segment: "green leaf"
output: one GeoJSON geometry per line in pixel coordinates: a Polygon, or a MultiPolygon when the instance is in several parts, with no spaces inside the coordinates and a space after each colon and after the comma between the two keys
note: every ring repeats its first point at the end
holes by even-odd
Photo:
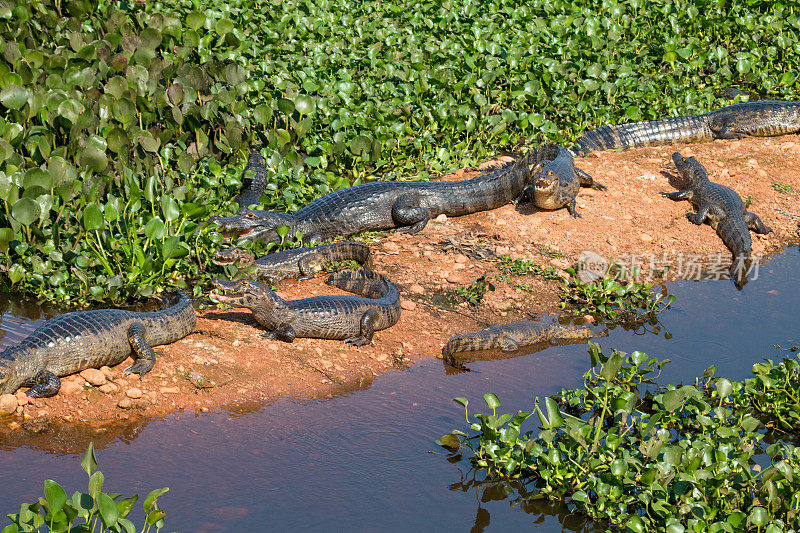
{"type": "Polygon", "coordinates": [[[63,488],[55,481],[49,479],[44,481],[44,491],[45,497],[50,508],[50,513],[55,514],[63,508],[67,500],[67,495],[63,488]]]}
{"type": "Polygon", "coordinates": [[[550,425],[548,429],[556,428],[560,427],[564,425],[564,420],[558,408],[557,402],[551,397],[546,397],[545,402],[547,411],[547,415],[550,425]]]}
{"type": "Polygon", "coordinates": [[[88,491],[92,498],[96,500],[99,494],[101,493],[104,482],[104,476],[101,471],[96,471],[91,474],[88,486],[88,491]]]}
{"type": "Polygon", "coordinates": [[[30,94],[28,90],[18,85],[7,85],[0,93],[0,101],[6,108],[14,110],[21,109],[26,104],[30,94]]]}
{"type": "Polygon", "coordinates": [[[102,172],[107,167],[108,161],[105,152],[95,147],[86,147],[81,154],[80,161],[82,166],[89,168],[97,172],[102,172]]]}
{"type": "Polygon", "coordinates": [[[200,11],[191,11],[186,17],[186,23],[188,27],[194,30],[197,30],[205,25],[206,17],[204,13],[200,11]]]}
{"type": "Polygon", "coordinates": [[[162,213],[166,221],[169,222],[177,220],[180,217],[181,213],[178,203],[170,196],[162,196],[160,201],[161,205],[162,213]]]}
{"type": "Polygon", "coordinates": [[[501,405],[501,403],[497,396],[493,393],[484,393],[484,399],[488,407],[494,410],[501,405]]]}
{"type": "Polygon", "coordinates": [[[676,389],[672,389],[665,392],[662,397],[662,401],[664,408],[668,411],[674,411],[678,409],[683,402],[684,396],[681,391],[676,389]]]}
{"type": "Polygon", "coordinates": [[[95,203],[91,203],[86,205],[83,212],[83,223],[84,229],[88,231],[93,230],[102,230],[105,226],[105,221],[104,216],[98,205],[95,203]]]}
{"type": "Polygon", "coordinates": [[[156,216],[150,219],[145,226],[144,231],[145,234],[148,239],[154,239],[159,240],[163,239],[165,232],[165,225],[162,219],[156,216]]]}
{"type": "Polygon", "coordinates": [[[99,493],[96,498],[101,518],[106,527],[114,527],[117,523],[119,515],[117,506],[113,499],[104,493],[99,493]]]}
{"type": "Polygon", "coordinates": [[[28,226],[35,222],[41,215],[41,209],[38,203],[34,200],[30,198],[20,198],[12,205],[11,214],[16,221],[25,226],[28,226]]]}
{"type": "Polygon", "coordinates": [[[731,382],[725,378],[721,378],[716,381],[715,386],[719,397],[722,399],[726,397],[731,393],[733,388],[731,382]]]}
{"type": "Polygon", "coordinates": [[[166,493],[170,489],[167,487],[157,489],[150,492],[143,502],[143,508],[146,513],[150,513],[154,505],[159,497],[166,493]]]}
{"type": "Polygon", "coordinates": [[[455,453],[460,449],[461,443],[460,439],[456,435],[450,434],[446,434],[436,440],[436,443],[441,446],[447,448],[450,452],[455,453]]]}
{"type": "Polygon", "coordinates": [[[468,405],[468,399],[464,397],[455,397],[457,398],[453,398],[453,401],[464,407],[466,409],[468,405]]]}
{"type": "Polygon", "coordinates": [[[306,95],[300,95],[295,98],[294,103],[296,110],[303,115],[308,115],[314,112],[316,106],[314,100],[310,97],[306,95]]]}
{"type": "Polygon", "coordinates": [[[612,380],[616,376],[620,369],[622,365],[623,361],[622,357],[619,353],[615,352],[603,365],[599,373],[602,378],[608,381],[612,380]]]}
{"type": "Polygon", "coordinates": [[[97,461],[95,455],[93,443],[91,441],[80,463],[87,475],[91,475],[97,467],[97,461]]]}

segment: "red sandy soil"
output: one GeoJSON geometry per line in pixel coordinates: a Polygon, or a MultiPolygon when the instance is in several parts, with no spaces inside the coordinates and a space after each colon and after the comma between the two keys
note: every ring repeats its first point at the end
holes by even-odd
{"type": "MultiPolygon", "coordinates": [[[[767,254],[797,240],[800,217],[800,142],[795,136],[653,147],[617,152],[602,152],[575,160],[577,165],[608,187],[608,191],[583,190],[578,199],[580,219],[572,219],[565,210],[538,213],[526,203],[453,219],[440,217],[415,236],[385,232],[365,239],[373,244],[376,271],[386,274],[401,287],[403,313],[395,327],[376,333],[373,344],[356,349],[334,340],[300,339],[291,344],[262,338],[263,331],[247,309],[199,311],[196,331],[182,340],[156,349],[161,354],[154,370],[142,379],[120,376],[128,361],[93,378],[104,386],[92,386],[80,375],[65,378],[63,391],[51,399],[29,400],[20,391],[15,398],[5,398],[5,407],[14,413],[0,418],[0,432],[22,428],[38,433],[59,422],[91,426],[130,425],[136,420],[178,410],[204,411],[217,406],[230,408],[281,397],[318,397],[368,385],[373,378],[391,369],[403,369],[421,359],[440,356],[442,345],[455,333],[479,330],[490,324],[557,312],[561,283],[534,276],[520,276],[501,271],[486,250],[562,270],[574,264],[581,251],[590,250],[628,264],[634,253],[647,271],[651,255],[673,263],[666,279],[687,275],[678,265],[680,257],[703,261],[718,254],[729,263],[730,254],[710,226],[696,227],[684,218],[691,209],[689,202],[674,202],[658,195],[659,191],[673,192],[674,170],[670,155],[675,151],[694,156],[707,167],[712,180],[731,187],[751,203],[749,209],[775,230],[767,236],[753,235],[753,253],[767,254]],[[466,285],[485,274],[495,287],[477,306],[470,306],[454,293],[454,288],[466,285]],[[563,252],[564,258],[553,258],[541,252],[548,249],[563,252]],[[780,192],[772,182],[793,187],[793,193],[780,192]]],[[[341,292],[325,285],[323,274],[304,282],[288,280],[278,285],[278,294],[289,299],[341,292]]],[[[442,179],[467,179],[477,172],[461,170],[442,179]]]]}

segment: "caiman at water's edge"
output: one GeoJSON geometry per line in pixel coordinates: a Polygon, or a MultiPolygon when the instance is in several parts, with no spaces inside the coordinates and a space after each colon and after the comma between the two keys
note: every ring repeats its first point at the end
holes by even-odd
{"type": "Polygon", "coordinates": [[[152,346],[170,343],[183,338],[191,332],[196,322],[196,315],[187,293],[177,292],[177,302],[165,309],[152,312],[136,312],[118,309],[104,309],[72,312],[51,318],[18,345],[12,346],[0,353],[0,394],[13,393],[22,386],[29,386],[28,397],[47,397],[55,395],[60,388],[60,378],[86,369],[119,364],[131,355],[136,360],[123,372],[143,375],[150,371],[156,362],[152,346]]]}
{"type": "Polygon", "coordinates": [[[788,101],[766,100],[734,104],[704,114],[696,115],[664,118],[651,121],[602,126],[585,134],[577,140],[571,151],[576,156],[585,155],[594,151],[650,145],[668,144],[676,142],[703,142],[718,139],[739,139],[750,136],[768,137],[800,132],[800,102],[788,101]]]}
{"type": "Polygon", "coordinates": [[[436,182],[380,181],[367,183],[334,191],[319,198],[294,213],[271,211],[245,210],[228,217],[213,216],[209,220],[224,229],[238,232],[241,238],[271,242],[282,241],[275,228],[288,225],[290,238],[300,231],[304,242],[312,244],[339,236],[348,237],[368,230],[383,230],[396,228],[400,232],[417,233],[425,227],[429,219],[439,215],[458,216],[498,208],[519,198],[525,185],[529,183],[529,166],[534,150],[514,161],[493,169],[469,180],[436,182]]]}
{"type": "Polygon", "coordinates": [[[494,325],[474,333],[454,335],[442,350],[443,360],[449,365],[457,367],[466,362],[477,360],[463,353],[500,348],[504,352],[513,352],[521,347],[543,343],[551,344],[584,342],[599,335],[588,328],[580,328],[573,326],[565,326],[554,324],[548,325],[532,321],[520,321],[511,323],[494,325]]]}
{"type": "Polygon", "coordinates": [[[337,261],[355,261],[368,268],[371,268],[371,255],[369,246],[363,243],[352,241],[346,241],[312,247],[304,247],[271,253],[257,259],[251,254],[238,248],[233,248],[219,252],[212,262],[222,266],[238,262],[238,269],[243,270],[253,265],[255,269],[255,276],[272,283],[288,278],[297,278],[301,280],[312,278],[316,272],[337,261]]]}
{"type": "Polygon", "coordinates": [[[575,218],[579,217],[576,206],[576,198],[581,186],[590,187],[596,190],[606,190],[606,187],[594,181],[590,175],[575,167],[573,155],[563,147],[553,144],[546,144],[533,149],[532,163],[530,183],[524,187],[523,193],[537,208],[550,210],[566,207],[571,216],[575,218]]]}
{"type": "Polygon", "coordinates": [[[687,184],[685,189],[670,193],[661,193],[661,195],[672,200],[688,200],[698,209],[697,213],[687,212],[687,219],[698,226],[707,220],[717,232],[723,242],[733,255],[730,273],[737,287],[741,288],[747,281],[747,275],[751,265],[751,241],[750,230],[760,234],[766,234],[772,231],[753,213],[747,211],[740,196],[730,188],[710,181],[704,166],[693,157],[686,158],[675,152],[672,157],[680,176],[687,184]]]}
{"type": "Polygon", "coordinates": [[[325,283],[360,296],[342,295],[327,295],[289,301],[282,299],[267,286],[247,278],[231,282],[215,278],[213,283],[218,290],[212,291],[211,298],[216,302],[233,306],[245,307],[251,310],[256,320],[271,332],[266,335],[289,343],[299,337],[305,337],[343,340],[352,346],[362,346],[371,342],[375,331],[385,329],[397,323],[401,313],[398,288],[383,275],[367,270],[332,273],[325,283]]]}

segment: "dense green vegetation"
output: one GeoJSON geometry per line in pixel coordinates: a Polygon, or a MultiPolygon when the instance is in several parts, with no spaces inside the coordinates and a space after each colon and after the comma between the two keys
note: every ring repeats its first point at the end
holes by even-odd
{"type": "Polygon", "coordinates": [[[545,398],[543,410],[537,397],[533,410],[499,415],[500,400],[492,392],[483,396],[492,414],[476,414],[470,421],[467,398],[454,398],[464,407],[471,434],[456,430],[436,441],[456,454],[466,445],[474,468],[485,473],[487,479],[505,480],[520,479],[526,484],[526,498],[564,500],[571,509],[623,530],[677,532],[796,531],[800,528],[800,450],[792,442],[783,440],[779,427],[797,431],[798,405],[795,399],[800,363],[797,358],[787,358],[778,364],[768,361],[752,366],[755,377],[738,382],[714,376],[716,369],[712,366],[692,385],[659,387],[656,382],[666,362],[640,352],[603,354],[598,344],[590,344],[591,369],[584,374],[584,386],[545,398]],[[535,414],[540,430],[523,432],[522,424],[535,414]]]}
{"type": "MultiPolygon", "coordinates": [[[[44,496],[33,504],[22,503],[19,513],[7,515],[11,523],[2,529],[2,533],[31,533],[45,531],[56,533],[74,532],[78,533],[99,532],[136,533],[137,529],[134,523],[127,518],[138,499],[138,495],[122,498],[122,494],[103,493],[104,476],[98,469],[93,444],[90,444],[80,463],[89,478],[87,493],[74,492],[70,499],[59,483],[52,480],[44,480],[44,496]]],[[[167,492],[169,488],[162,488],[151,491],[143,502],[145,519],[140,532],[146,533],[153,528],[158,532],[165,524],[165,512],[158,507],[157,499],[167,492]]]]}
{"type": "Polygon", "coordinates": [[[230,209],[230,199],[238,188],[244,146],[252,140],[263,141],[272,181],[263,200],[266,207],[293,210],[319,195],[361,180],[424,177],[460,165],[474,164],[523,142],[570,141],[585,129],[608,123],[704,111],[728,102],[716,99],[721,89],[733,88],[783,98],[797,98],[800,46],[798,7],[790,3],[755,1],[590,2],[497,0],[479,5],[461,0],[417,3],[367,1],[294,0],[266,5],[246,0],[190,0],[164,3],[93,0],[2,0],[0,8],[0,191],[5,199],[0,214],[0,283],[7,288],[74,303],[152,294],[158,287],[204,282],[209,252],[219,246],[220,237],[202,225],[210,213],[230,209]]]}

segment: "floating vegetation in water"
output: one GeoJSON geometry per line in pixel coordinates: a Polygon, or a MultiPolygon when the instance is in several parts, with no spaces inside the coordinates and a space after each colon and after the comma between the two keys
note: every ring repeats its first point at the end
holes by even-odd
{"type": "Polygon", "coordinates": [[[533,410],[499,415],[500,399],[490,392],[483,397],[492,414],[475,414],[471,420],[466,397],[453,399],[464,407],[470,434],[455,430],[436,442],[456,454],[468,448],[472,464],[490,480],[522,479],[527,485],[526,498],[563,500],[572,510],[633,532],[725,531],[788,531],[800,528],[800,449],[789,443],[764,439],[766,427],[786,426],[797,431],[798,409],[795,398],[800,364],[797,358],[785,359],[781,364],[759,363],[752,368],[757,377],[738,382],[715,376],[716,369],[712,366],[690,386],[656,385],[663,366],[669,362],[636,351],[629,355],[615,350],[606,356],[597,344],[590,343],[591,368],[584,374],[584,387],[561,392],[544,399],[544,410],[536,398],[533,410]],[[522,424],[536,414],[540,430],[523,432],[522,424]]]}
{"type": "MultiPolygon", "coordinates": [[[[105,478],[98,468],[93,446],[91,442],[81,461],[81,466],[89,476],[88,493],[75,492],[69,499],[63,487],[53,480],[44,480],[44,496],[33,504],[22,503],[19,513],[7,515],[12,523],[0,530],[3,533],[31,533],[43,530],[55,533],[76,532],[115,532],[135,533],[137,529],[133,522],[127,518],[138,498],[138,494],[124,499],[122,494],[106,493],[102,491],[105,478]]],[[[159,508],[157,500],[170,489],[165,487],[151,491],[143,502],[145,521],[141,529],[142,533],[146,533],[153,527],[159,532],[165,525],[165,512],[159,508]]]]}

